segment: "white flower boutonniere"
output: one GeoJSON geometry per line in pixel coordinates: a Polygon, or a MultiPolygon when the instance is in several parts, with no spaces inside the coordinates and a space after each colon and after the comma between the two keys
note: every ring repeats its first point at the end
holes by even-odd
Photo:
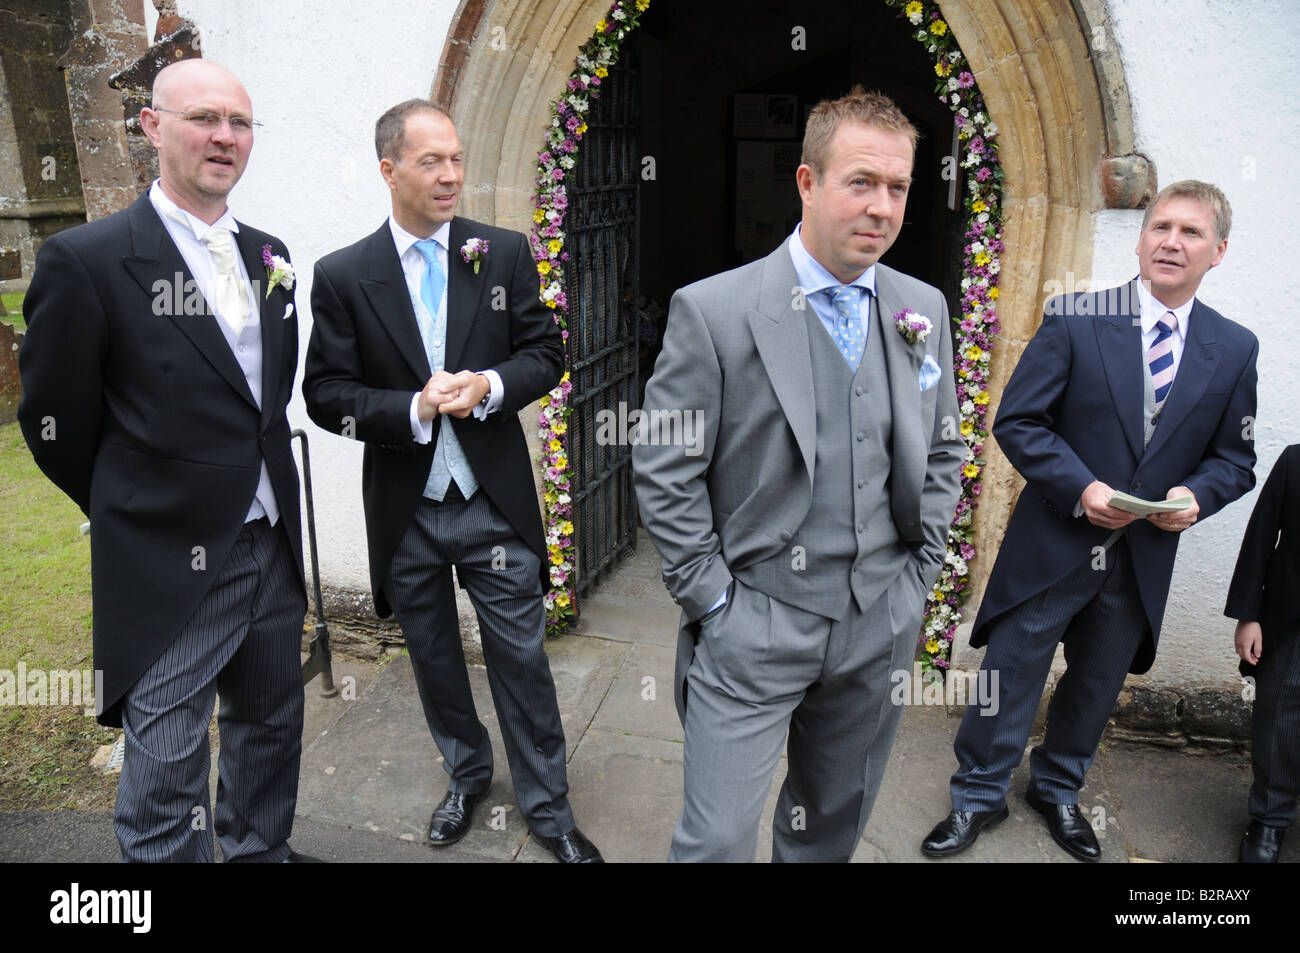
{"type": "Polygon", "coordinates": [[[262,250],[262,261],[267,270],[268,282],[267,299],[277,286],[281,286],[288,290],[292,290],[295,280],[295,273],[290,263],[283,257],[271,254],[271,244],[264,244],[262,250]]]}
{"type": "Polygon", "coordinates": [[[905,309],[894,315],[895,324],[899,332],[910,345],[925,341],[932,329],[932,324],[929,318],[919,314],[909,309],[905,309]]]}
{"type": "Polygon", "coordinates": [[[475,237],[467,240],[461,248],[460,253],[464,261],[473,265],[474,273],[478,275],[481,262],[488,252],[490,245],[488,240],[475,237]]]}

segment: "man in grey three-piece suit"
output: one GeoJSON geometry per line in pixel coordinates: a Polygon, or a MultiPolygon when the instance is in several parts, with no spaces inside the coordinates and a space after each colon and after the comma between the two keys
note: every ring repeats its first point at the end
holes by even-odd
{"type": "Polygon", "coordinates": [[[788,770],[773,822],[773,857],[780,861],[848,861],[863,833],[902,712],[890,702],[890,673],[910,669],[926,596],[943,562],[966,447],[958,435],[948,310],[939,290],[876,263],[898,235],[912,173],[917,132],[888,98],[856,90],[837,101],[820,103],[809,117],[797,183],[803,206],[802,225],[767,258],[683,288],[672,299],[664,347],[646,391],[645,411],[693,413],[703,424],[703,439],[686,447],[650,437],[634,448],[636,485],[644,523],[663,560],[665,582],[682,609],[674,692],[685,733],[685,803],[674,834],[670,861],[753,860],[760,814],[788,733],[788,770]],[[895,321],[906,308],[929,320],[930,329],[904,333],[895,321]]]}

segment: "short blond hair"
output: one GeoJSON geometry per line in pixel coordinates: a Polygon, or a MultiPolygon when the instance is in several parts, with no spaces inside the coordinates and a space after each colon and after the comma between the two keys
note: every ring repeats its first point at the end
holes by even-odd
{"type": "Polygon", "coordinates": [[[824,172],[831,142],[841,122],[852,121],[905,136],[911,144],[914,156],[920,133],[890,98],[879,92],[866,92],[862,86],[856,84],[849,93],[835,100],[822,100],[811,111],[806,126],[800,162],[810,167],[817,178],[821,179],[824,172]]]}
{"type": "Polygon", "coordinates": [[[1231,227],[1231,207],[1224,193],[1212,184],[1196,180],[1182,180],[1171,184],[1160,190],[1145,211],[1141,229],[1145,231],[1153,213],[1157,206],[1167,198],[1178,197],[1193,198],[1212,209],[1216,234],[1216,242],[1227,238],[1231,227]]]}

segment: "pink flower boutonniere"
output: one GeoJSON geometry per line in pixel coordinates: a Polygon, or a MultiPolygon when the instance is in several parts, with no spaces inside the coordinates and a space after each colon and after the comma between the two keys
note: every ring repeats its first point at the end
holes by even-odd
{"type": "Polygon", "coordinates": [[[909,309],[905,309],[894,315],[895,324],[899,332],[909,344],[915,344],[924,341],[932,329],[931,321],[925,316],[919,314],[909,309]]]}
{"type": "Polygon", "coordinates": [[[295,273],[290,263],[283,257],[271,254],[271,244],[264,244],[262,250],[262,261],[267,270],[268,282],[267,299],[277,286],[281,286],[288,290],[292,290],[295,280],[295,273]]]}
{"type": "Polygon", "coordinates": [[[473,264],[475,274],[479,273],[481,261],[489,251],[490,244],[488,240],[479,238],[471,238],[459,249],[464,262],[473,264]]]}

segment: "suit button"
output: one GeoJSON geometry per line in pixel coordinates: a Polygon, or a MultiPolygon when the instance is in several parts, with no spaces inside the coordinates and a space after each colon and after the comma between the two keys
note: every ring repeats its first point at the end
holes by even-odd
{"type": "Polygon", "coordinates": [[[788,531],[782,531],[781,535],[782,541],[789,541],[792,537],[792,532],[788,531]]]}
{"type": "Polygon", "coordinates": [[[863,441],[867,438],[865,432],[859,431],[856,435],[856,439],[859,443],[863,441]]]}
{"type": "Polygon", "coordinates": [[[1135,482],[1132,487],[1133,491],[1137,492],[1142,490],[1142,482],[1135,482]]]}
{"type": "Polygon", "coordinates": [[[860,489],[865,487],[866,483],[865,478],[859,478],[857,481],[856,486],[860,489]]]}
{"type": "Polygon", "coordinates": [[[863,534],[865,531],[865,524],[860,522],[857,526],[857,530],[858,534],[863,534]]]}
{"type": "Polygon", "coordinates": [[[855,389],[856,396],[861,396],[865,394],[865,388],[859,384],[855,389]]]}

